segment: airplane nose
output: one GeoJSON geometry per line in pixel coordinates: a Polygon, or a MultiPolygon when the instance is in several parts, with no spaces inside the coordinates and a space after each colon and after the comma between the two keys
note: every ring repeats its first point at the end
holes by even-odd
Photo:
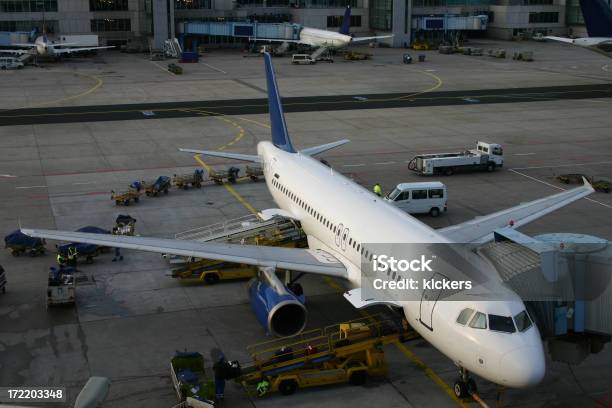
{"type": "Polygon", "coordinates": [[[541,382],[545,374],[545,360],[543,348],[540,346],[532,346],[530,347],[523,347],[514,350],[504,355],[501,359],[500,363],[501,365],[500,370],[503,375],[502,384],[514,388],[522,388],[536,385],[541,382]]]}

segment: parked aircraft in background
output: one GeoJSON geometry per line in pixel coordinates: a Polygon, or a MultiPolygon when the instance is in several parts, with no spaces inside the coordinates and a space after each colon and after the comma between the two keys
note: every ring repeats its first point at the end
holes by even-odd
{"type": "Polygon", "coordinates": [[[568,38],[549,36],[544,38],[562,42],[582,47],[602,54],[612,59],[612,9],[606,1],[602,0],[580,0],[580,4],[583,16],[589,37],[579,38],[574,39],[568,38]]]}
{"type": "MultiPolygon", "coordinates": [[[[260,266],[258,276],[251,282],[249,291],[251,303],[260,322],[273,334],[287,336],[299,333],[306,325],[306,310],[303,293],[294,292],[295,280],[282,281],[275,272],[276,268],[323,275],[344,279],[354,288],[344,295],[356,307],[384,304],[402,309],[409,324],[425,339],[459,366],[461,373],[454,386],[455,393],[462,398],[477,387],[468,373],[474,373],[495,383],[510,387],[524,387],[539,384],[545,373],[544,350],[538,329],[526,311],[523,301],[503,283],[492,266],[470,250],[462,260],[464,272],[479,270],[490,279],[492,286],[482,286],[478,295],[470,295],[469,299],[452,301],[438,300],[439,294],[410,301],[394,300],[391,293],[387,302],[363,300],[361,295],[362,265],[372,261],[373,253],[369,252],[367,243],[447,244],[485,242],[491,238],[495,230],[510,225],[515,228],[526,224],[593,192],[589,184],[446,228],[435,230],[387,202],[336,171],[310,157],[349,142],[344,140],[297,151],[293,145],[288,133],[270,54],[264,53],[266,71],[272,140],[259,142],[256,155],[188,149],[182,151],[235,160],[259,163],[263,166],[266,184],[278,208],[261,211],[262,218],[278,215],[299,221],[308,238],[309,249],[214,243],[170,239],[106,235],[65,231],[23,229],[24,234],[34,237],[123,248],[260,266]]],[[[392,279],[385,273],[379,272],[382,278],[392,279]]],[[[402,278],[410,278],[410,270],[402,278]]]]}
{"type": "Polygon", "coordinates": [[[74,47],[75,43],[63,43],[50,41],[46,35],[42,35],[37,37],[34,43],[30,43],[14,44],[14,46],[24,48],[22,49],[0,49],[0,53],[7,53],[23,55],[24,54],[30,54],[39,56],[58,57],[65,55],[96,50],[114,48],[114,46],[79,47],[74,47]]]}
{"type": "Polygon", "coordinates": [[[313,59],[321,55],[331,49],[336,49],[345,47],[352,43],[364,42],[388,38],[392,38],[393,35],[374,36],[366,37],[352,37],[349,32],[350,26],[351,7],[347,6],[339,32],[312,28],[308,27],[304,27],[300,30],[299,39],[295,40],[259,38],[255,38],[256,41],[263,41],[300,44],[309,46],[317,50],[313,54],[313,59]]]}

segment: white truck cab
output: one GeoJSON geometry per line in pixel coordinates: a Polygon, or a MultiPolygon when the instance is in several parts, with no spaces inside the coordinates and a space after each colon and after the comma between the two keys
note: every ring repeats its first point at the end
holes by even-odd
{"type": "Polygon", "coordinates": [[[449,176],[458,171],[487,171],[491,172],[503,166],[503,147],[498,144],[478,141],[475,149],[473,149],[457,152],[445,153],[423,154],[415,156],[408,164],[408,169],[423,175],[443,174],[449,176]]]}
{"type": "Polygon", "coordinates": [[[496,162],[497,165],[503,165],[503,150],[502,146],[498,144],[492,143],[483,142],[479,141],[477,144],[477,151],[493,156],[492,160],[496,162]]]}
{"type": "Polygon", "coordinates": [[[394,190],[387,195],[384,199],[388,202],[405,211],[412,214],[422,214],[427,213],[436,218],[442,212],[447,210],[447,188],[443,183],[436,181],[432,182],[426,182],[404,183],[398,184],[394,190]]]}

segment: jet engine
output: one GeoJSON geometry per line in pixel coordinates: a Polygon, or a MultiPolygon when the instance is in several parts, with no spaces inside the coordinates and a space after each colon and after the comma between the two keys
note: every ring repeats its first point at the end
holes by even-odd
{"type": "Polygon", "coordinates": [[[304,305],[305,298],[299,285],[291,286],[291,289],[280,280],[276,274],[274,268],[261,268],[256,278],[252,279],[249,283],[249,295],[251,304],[259,322],[270,333],[280,337],[291,336],[299,333],[305,328],[307,317],[307,311],[304,305]]]}

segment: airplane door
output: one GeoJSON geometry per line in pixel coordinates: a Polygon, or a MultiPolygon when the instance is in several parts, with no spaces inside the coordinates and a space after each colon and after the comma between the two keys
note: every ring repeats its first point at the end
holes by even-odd
{"type": "MultiPolygon", "coordinates": [[[[432,317],[435,306],[438,300],[441,293],[442,289],[424,289],[422,295],[420,306],[420,314],[419,321],[426,327],[432,331],[434,330],[432,323],[432,317]]],[[[434,279],[436,281],[442,280],[445,276],[438,273],[434,273],[430,279],[434,279]]]]}

